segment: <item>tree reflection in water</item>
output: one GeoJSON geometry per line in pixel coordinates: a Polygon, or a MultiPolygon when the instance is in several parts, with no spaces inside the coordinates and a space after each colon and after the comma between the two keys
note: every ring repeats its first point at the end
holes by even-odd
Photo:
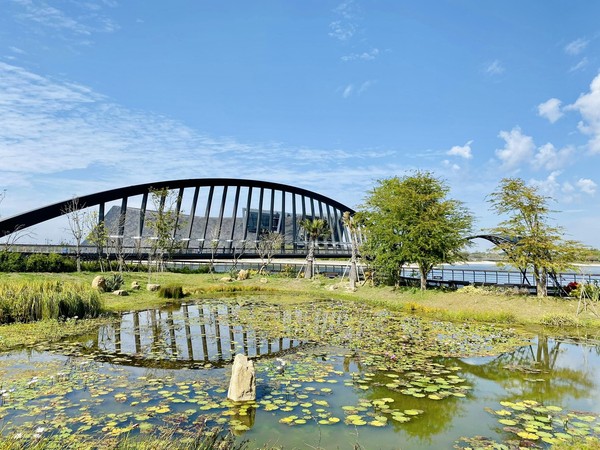
{"type": "MultiPolygon", "coordinates": [[[[533,399],[539,402],[560,404],[568,397],[579,399],[588,397],[591,390],[597,387],[593,371],[581,362],[586,360],[585,356],[577,362],[561,361],[560,357],[565,351],[565,345],[578,345],[575,342],[551,338],[545,334],[539,334],[537,338],[528,346],[521,347],[513,352],[505,353],[493,358],[485,358],[483,363],[479,364],[470,359],[456,361],[456,365],[463,371],[482,379],[486,379],[498,383],[505,391],[504,399],[509,400],[533,399]]],[[[600,344],[592,346],[580,346],[579,349],[584,353],[594,352],[598,354],[600,344]]]]}

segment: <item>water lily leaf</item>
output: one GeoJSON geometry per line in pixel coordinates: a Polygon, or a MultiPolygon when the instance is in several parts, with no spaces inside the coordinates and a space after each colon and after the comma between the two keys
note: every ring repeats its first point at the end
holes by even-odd
{"type": "Polygon", "coordinates": [[[516,434],[523,439],[534,440],[538,440],[539,438],[540,437],[536,434],[526,431],[522,431],[516,434]]]}
{"type": "Polygon", "coordinates": [[[371,426],[378,427],[383,427],[387,424],[387,420],[386,422],[382,422],[377,420],[374,420],[367,423],[371,426]]]}
{"type": "Polygon", "coordinates": [[[504,425],[511,426],[517,425],[518,422],[514,420],[510,419],[499,419],[498,422],[504,425]]]}

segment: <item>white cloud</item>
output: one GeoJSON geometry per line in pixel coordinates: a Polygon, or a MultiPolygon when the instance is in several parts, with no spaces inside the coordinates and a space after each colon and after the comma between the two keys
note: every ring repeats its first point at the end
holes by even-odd
{"type": "Polygon", "coordinates": [[[571,203],[582,200],[581,193],[588,195],[594,195],[597,187],[596,183],[590,179],[585,178],[581,178],[574,183],[567,181],[562,182],[558,180],[562,171],[554,171],[549,174],[547,178],[543,180],[531,180],[530,184],[538,189],[543,194],[555,200],[565,203],[571,203]]]}
{"type": "Polygon", "coordinates": [[[591,195],[595,194],[597,186],[595,182],[590,179],[581,178],[577,181],[577,185],[582,192],[591,195]]]}
{"type": "Polygon", "coordinates": [[[337,19],[330,22],[329,27],[330,31],[328,35],[341,41],[348,41],[354,36],[357,30],[356,20],[358,19],[359,9],[353,0],[348,0],[339,4],[333,11],[337,19]]]}
{"type": "Polygon", "coordinates": [[[337,20],[330,23],[329,26],[330,30],[329,35],[330,36],[341,41],[345,41],[350,39],[354,34],[356,30],[354,25],[350,23],[345,23],[341,21],[337,20]]]}
{"type": "Polygon", "coordinates": [[[372,185],[373,180],[392,176],[405,168],[388,163],[389,152],[352,154],[340,149],[299,148],[278,143],[244,143],[230,137],[214,137],[199,133],[184,124],[156,114],[129,110],[84,86],[41,76],[19,67],[0,62],[0,188],[8,188],[8,198],[2,203],[2,215],[7,216],[80,195],[132,184],[179,178],[224,177],[261,179],[295,185],[327,195],[353,206],[372,185]]]}
{"type": "Polygon", "coordinates": [[[15,46],[9,46],[8,49],[14,53],[24,55],[22,54],[26,54],[27,53],[23,50],[15,46]]]}
{"type": "Polygon", "coordinates": [[[538,189],[541,194],[556,200],[567,203],[571,203],[575,199],[573,186],[568,182],[561,183],[557,178],[561,175],[561,171],[554,171],[549,174],[547,178],[543,180],[538,180],[534,179],[530,180],[530,184],[534,187],[538,189]]]}
{"type": "Polygon", "coordinates": [[[505,69],[499,60],[495,60],[485,66],[485,72],[489,74],[490,75],[499,75],[505,72],[505,69]]]}
{"type": "Polygon", "coordinates": [[[539,147],[532,161],[532,165],[536,168],[543,168],[549,170],[555,170],[563,168],[568,165],[569,165],[571,156],[574,154],[574,148],[570,146],[558,150],[550,143],[548,143],[540,147],[539,147]]]}
{"type": "Polygon", "coordinates": [[[538,115],[547,119],[552,123],[554,123],[564,115],[560,108],[561,103],[560,99],[552,98],[538,105],[538,115]]]}
{"type": "Polygon", "coordinates": [[[496,154],[502,162],[504,167],[508,169],[512,169],[517,168],[520,164],[528,161],[533,156],[535,148],[535,145],[532,137],[523,135],[519,127],[515,127],[510,132],[506,131],[501,131],[498,136],[506,141],[504,148],[496,150],[496,154]]]}
{"type": "Polygon", "coordinates": [[[364,82],[363,82],[359,88],[357,92],[359,95],[363,93],[372,86],[376,83],[376,80],[368,80],[364,82]]]}
{"type": "Polygon", "coordinates": [[[352,84],[348,84],[343,90],[342,94],[343,98],[347,98],[353,93],[354,89],[354,85],[352,84]]]}
{"type": "Polygon", "coordinates": [[[474,141],[470,140],[463,146],[454,146],[446,153],[449,155],[454,156],[458,156],[466,159],[470,159],[472,158],[472,154],[471,145],[474,141]]]}
{"type": "Polygon", "coordinates": [[[448,160],[443,160],[442,163],[443,167],[446,169],[450,170],[455,173],[460,171],[461,168],[459,164],[453,163],[448,160]]]}
{"type": "Polygon", "coordinates": [[[570,110],[574,110],[580,113],[582,119],[579,123],[578,128],[582,133],[591,136],[588,142],[588,147],[591,153],[597,154],[600,153],[600,75],[597,75],[591,83],[589,92],[584,94],[580,95],[576,102],[568,106],[564,109],[570,110]]]}
{"type": "Polygon", "coordinates": [[[589,41],[581,38],[579,38],[567,44],[564,48],[565,53],[569,54],[570,55],[577,55],[581,53],[586,48],[589,43],[589,41]]]}
{"type": "Polygon", "coordinates": [[[572,66],[569,70],[569,72],[574,72],[580,70],[581,70],[587,66],[589,62],[588,58],[586,57],[585,57],[579,61],[576,65],[572,66]]]}
{"type": "Polygon", "coordinates": [[[96,32],[113,32],[119,29],[118,25],[106,16],[102,15],[100,6],[96,5],[92,8],[90,8],[91,3],[81,2],[70,2],[70,6],[73,10],[70,14],[41,0],[13,0],[13,2],[21,7],[21,11],[18,15],[19,19],[27,23],[31,23],[35,26],[58,31],[71,33],[80,36],[89,36],[96,32]]]}
{"type": "Polygon", "coordinates": [[[355,95],[361,95],[367,90],[374,85],[378,81],[374,80],[368,80],[357,86],[352,83],[342,87],[339,87],[335,92],[341,92],[342,97],[345,99],[355,95]]]}
{"type": "Polygon", "coordinates": [[[355,53],[341,57],[341,60],[345,61],[349,61],[360,60],[367,61],[375,59],[379,54],[380,53],[379,49],[375,48],[374,48],[369,51],[360,53],[355,53]]]}

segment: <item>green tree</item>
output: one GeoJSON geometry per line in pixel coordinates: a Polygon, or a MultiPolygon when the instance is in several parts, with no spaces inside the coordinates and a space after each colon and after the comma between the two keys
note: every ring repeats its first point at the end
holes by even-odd
{"type": "Polygon", "coordinates": [[[551,199],[540,194],[537,188],[531,186],[527,186],[523,180],[518,178],[504,178],[500,183],[496,191],[489,195],[489,201],[493,212],[509,216],[490,232],[507,238],[507,242],[498,246],[504,251],[508,263],[515,265],[522,270],[532,268],[535,280],[538,298],[547,296],[548,275],[556,272],[565,270],[573,267],[573,263],[583,258],[587,250],[582,244],[576,241],[563,239],[564,232],[562,227],[550,225],[550,211],[548,203],[551,199]]]}
{"type": "Polygon", "coordinates": [[[447,198],[449,189],[445,183],[428,172],[417,171],[412,176],[395,177],[378,181],[378,185],[370,191],[359,214],[365,233],[365,242],[360,250],[373,259],[375,268],[390,274],[397,284],[403,265],[409,263],[417,264],[420,274],[420,283],[422,291],[426,289],[427,276],[435,265],[443,263],[451,263],[465,258],[461,251],[468,243],[466,237],[471,230],[473,219],[470,213],[461,202],[447,198]]]}
{"type": "Polygon", "coordinates": [[[300,226],[306,234],[308,241],[308,250],[306,262],[305,278],[312,278],[314,275],[315,245],[318,240],[329,235],[330,230],[327,221],[323,219],[314,219],[306,218],[300,221],[300,226]]]}

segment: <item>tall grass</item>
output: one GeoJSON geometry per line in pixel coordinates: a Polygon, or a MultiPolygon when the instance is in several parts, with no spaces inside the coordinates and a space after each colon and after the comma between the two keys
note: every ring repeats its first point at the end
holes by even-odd
{"type": "Polygon", "coordinates": [[[77,318],[90,318],[97,317],[102,311],[102,302],[100,294],[90,287],[72,282],[60,281],[12,281],[0,281],[0,324],[19,322],[24,323],[46,319],[77,318]]]}

